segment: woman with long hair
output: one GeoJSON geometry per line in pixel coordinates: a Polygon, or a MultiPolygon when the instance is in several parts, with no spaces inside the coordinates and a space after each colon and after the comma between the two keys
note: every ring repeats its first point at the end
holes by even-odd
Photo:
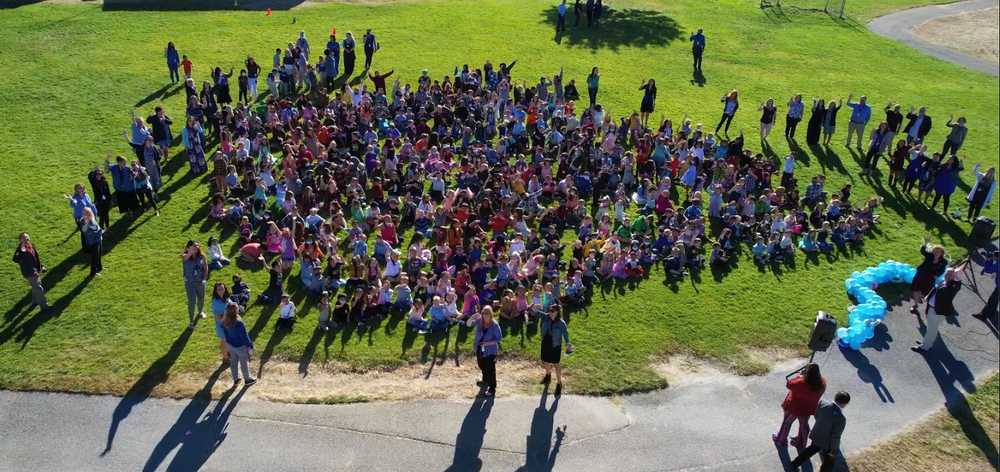
{"type": "Polygon", "coordinates": [[[207,165],[204,148],[206,144],[204,130],[195,117],[189,116],[185,127],[182,132],[182,140],[186,150],[191,172],[199,174],[207,171],[207,165]]]}
{"type": "Polygon", "coordinates": [[[165,50],[165,55],[172,85],[181,81],[180,77],[179,68],[181,62],[179,53],[175,47],[174,42],[169,42],[165,50]]]}
{"type": "Polygon", "coordinates": [[[250,374],[249,359],[254,349],[254,345],[248,334],[246,326],[239,314],[239,306],[235,303],[229,303],[226,308],[222,320],[225,337],[224,342],[230,355],[230,366],[234,389],[241,381],[238,369],[241,370],[247,387],[251,386],[258,380],[250,374]]]}
{"type": "Polygon", "coordinates": [[[967,197],[970,205],[965,221],[973,221],[978,218],[982,207],[991,202],[996,189],[995,167],[988,168],[985,173],[979,172],[981,163],[977,163],[973,170],[976,177],[976,182],[967,197]]]}
{"type": "Polygon", "coordinates": [[[948,216],[947,215],[951,195],[956,191],[961,165],[961,160],[954,155],[950,155],[945,163],[938,167],[934,180],[934,188],[935,196],[930,207],[933,211],[938,203],[943,197],[944,205],[940,215],[948,216]]]}
{"type": "Polygon", "coordinates": [[[98,223],[93,211],[89,206],[83,209],[83,215],[80,221],[80,225],[81,231],[84,237],[85,247],[85,252],[89,253],[91,257],[91,265],[90,276],[100,276],[103,270],[102,259],[102,251],[103,231],[98,223]]]}
{"type": "Polygon", "coordinates": [[[644,127],[648,124],[649,115],[654,111],[657,91],[655,80],[650,78],[648,82],[644,80],[639,89],[644,91],[644,93],[640,108],[641,117],[640,118],[641,122],[644,127]]]}
{"type": "Polygon", "coordinates": [[[948,266],[948,261],[946,258],[946,251],[944,247],[940,245],[931,245],[931,238],[925,235],[923,244],[920,249],[921,254],[925,260],[917,267],[915,276],[911,284],[911,289],[913,292],[913,303],[909,312],[918,316],[920,303],[922,303],[924,295],[929,293],[934,286],[937,279],[944,273],[948,266]]]}
{"type": "Polygon", "coordinates": [[[225,363],[230,362],[230,355],[227,348],[227,343],[225,329],[223,324],[225,312],[230,302],[230,293],[228,288],[225,283],[219,281],[215,283],[212,293],[211,307],[215,322],[216,335],[220,340],[220,351],[222,362],[225,363]]]}
{"type": "Polygon", "coordinates": [[[599,84],[600,76],[598,67],[593,67],[591,74],[587,77],[586,81],[588,86],[589,102],[589,107],[594,108],[597,103],[597,96],[599,88],[599,84]]]}
{"type": "Polygon", "coordinates": [[[765,142],[772,129],[775,120],[776,112],[776,108],[773,98],[769,98],[765,103],[761,104],[758,110],[762,112],[760,123],[760,134],[761,142],[765,142]]]}
{"type": "MultiPolygon", "coordinates": [[[[82,183],[77,183],[74,187],[74,194],[64,194],[65,198],[69,199],[69,203],[73,211],[73,216],[77,229],[81,229],[82,222],[84,215],[84,210],[89,209],[95,214],[97,213],[97,208],[86,191],[82,183]]],[[[81,231],[81,249],[86,250],[86,245],[85,236],[81,231]]]]}
{"type": "Polygon", "coordinates": [[[882,154],[885,139],[891,139],[891,134],[887,121],[882,121],[878,126],[874,128],[870,134],[869,148],[866,154],[861,175],[870,175],[875,172],[879,160],[882,154]]]}
{"type": "Polygon", "coordinates": [[[181,255],[185,287],[188,301],[189,321],[189,329],[194,329],[195,313],[195,307],[197,306],[200,318],[205,319],[206,315],[203,310],[204,306],[205,290],[208,274],[208,262],[199,244],[193,240],[189,240],[181,255]]]}
{"type": "Polygon", "coordinates": [[[351,32],[349,30],[346,34],[343,44],[344,74],[346,78],[350,78],[354,70],[356,58],[356,43],[351,32]]]}
{"type": "Polygon", "coordinates": [[[781,406],[784,413],[784,418],[778,431],[772,434],[772,438],[778,445],[785,446],[792,423],[798,420],[799,428],[799,435],[792,438],[792,445],[798,447],[804,447],[810,431],[808,418],[814,414],[817,406],[826,388],[826,383],[817,364],[811,363],[806,365],[801,374],[787,381],[786,387],[789,391],[781,406]]]}
{"type": "Polygon", "coordinates": [[[726,95],[724,95],[720,101],[725,104],[722,116],[714,134],[718,135],[720,128],[721,130],[724,123],[725,125],[724,131],[726,136],[728,136],[728,130],[735,114],[739,107],[738,98],[738,90],[734,90],[726,95]]]}
{"type": "Polygon", "coordinates": [[[827,105],[826,111],[822,125],[824,138],[823,139],[823,144],[828,147],[836,128],[836,117],[837,113],[842,106],[843,101],[842,97],[839,102],[834,100],[830,100],[827,105]]]}
{"type": "Polygon", "coordinates": [[[482,395],[489,397],[495,396],[497,386],[496,373],[496,359],[499,344],[502,338],[502,333],[498,323],[494,321],[492,308],[486,305],[481,312],[470,317],[466,322],[467,327],[477,326],[473,345],[479,368],[482,374],[482,379],[476,384],[487,388],[482,395]]]}
{"type": "Polygon", "coordinates": [[[561,316],[560,306],[553,305],[549,307],[547,316],[542,317],[540,332],[542,338],[541,347],[541,359],[545,368],[545,375],[542,382],[547,386],[551,380],[550,372],[554,365],[557,378],[555,395],[560,395],[562,391],[562,383],[561,379],[562,371],[561,361],[563,341],[565,342],[567,354],[572,351],[567,325],[561,316]]]}
{"type": "Polygon", "coordinates": [[[818,145],[826,115],[826,104],[823,98],[813,100],[812,112],[809,120],[807,124],[806,141],[808,145],[818,145]]]}

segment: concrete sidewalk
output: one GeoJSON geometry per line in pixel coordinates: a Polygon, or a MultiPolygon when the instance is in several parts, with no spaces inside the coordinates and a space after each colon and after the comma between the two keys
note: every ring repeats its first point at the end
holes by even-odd
{"type": "Polygon", "coordinates": [[[932,56],[975,70],[996,76],[1000,76],[1000,64],[973,56],[926,40],[915,35],[912,31],[912,27],[937,19],[962,13],[976,11],[1000,6],[1000,0],[971,0],[939,5],[934,5],[904,10],[877,18],[868,25],[869,29],[877,34],[899,41],[932,56]]]}
{"type": "MultiPolygon", "coordinates": [[[[249,470],[412,470],[651,471],[656,470],[779,471],[795,449],[776,448],[769,437],[781,419],[780,403],[785,394],[784,376],[804,362],[800,360],[776,367],[769,376],[748,378],[731,376],[709,380],[682,382],[666,390],[619,399],[567,396],[562,398],[517,396],[491,400],[361,404],[337,406],[275,404],[247,398],[242,390],[214,402],[157,400],[138,401],[113,397],[36,393],[0,392],[0,470],[249,470]]],[[[943,338],[927,356],[914,353],[908,349],[919,336],[920,321],[898,305],[890,307],[887,325],[858,352],[834,348],[815,357],[828,381],[829,395],[843,388],[854,397],[846,412],[848,423],[843,442],[844,452],[855,451],[937,410],[961,393],[974,390],[974,382],[998,368],[998,343],[995,318],[990,324],[968,316],[980,310],[996,283],[979,275],[977,265],[957,302],[961,315],[955,323],[942,325],[943,338]]],[[[219,371],[208,383],[228,382],[228,371],[219,371]]]]}

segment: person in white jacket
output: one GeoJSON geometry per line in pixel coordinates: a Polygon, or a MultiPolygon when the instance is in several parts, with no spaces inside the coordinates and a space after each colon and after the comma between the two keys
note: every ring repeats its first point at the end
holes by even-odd
{"type": "Polygon", "coordinates": [[[996,192],[996,187],[997,183],[995,175],[995,167],[988,168],[985,173],[978,172],[982,163],[977,163],[973,170],[976,177],[976,183],[972,188],[967,197],[970,205],[967,216],[964,221],[968,222],[978,220],[981,209],[992,201],[993,194],[996,192]]]}

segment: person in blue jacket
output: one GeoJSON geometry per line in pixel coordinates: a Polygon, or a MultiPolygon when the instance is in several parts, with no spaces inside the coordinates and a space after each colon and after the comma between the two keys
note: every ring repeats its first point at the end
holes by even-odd
{"type": "Polygon", "coordinates": [[[237,387],[242,380],[239,375],[241,369],[247,387],[251,386],[257,382],[256,378],[252,376],[249,367],[249,361],[254,349],[254,344],[250,338],[245,324],[239,315],[239,309],[237,303],[231,302],[227,306],[223,316],[222,324],[225,336],[225,340],[230,356],[230,368],[233,379],[233,388],[237,387]]]}
{"type": "MultiPolygon", "coordinates": [[[[74,194],[67,194],[63,195],[69,200],[69,204],[73,211],[73,217],[75,224],[75,231],[81,229],[81,221],[84,215],[84,209],[89,208],[95,214],[99,213],[97,208],[86,191],[82,183],[77,183],[74,187],[74,194]]],[[[81,230],[81,247],[86,249],[86,241],[83,233],[81,230]]]]}

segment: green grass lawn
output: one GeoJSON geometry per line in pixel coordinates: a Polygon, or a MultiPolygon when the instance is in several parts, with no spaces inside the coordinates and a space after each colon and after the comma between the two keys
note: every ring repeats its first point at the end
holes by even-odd
{"type": "MultiPolygon", "coordinates": [[[[980,161],[995,164],[998,145],[998,79],[939,61],[867,32],[862,23],[878,12],[915,2],[850,1],[847,20],[786,6],[780,15],[747,0],[611,2],[602,30],[572,29],[557,42],[554,37],[555,2],[532,0],[486,2],[459,0],[376,4],[329,4],[266,15],[259,11],[106,11],[94,4],[44,4],[4,10],[0,18],[0,69],[8,71],[0,85],[0,171],[5,183],[0,208],[0,238],[12,252],[18,232],[29,231],[50,270],[44,283],[58,310],[53,314],[27,313],[28,288],[13,263],[0,264],[0,276],[9,281],[0,288],[0,384],[1,388],[140,393],[174,373],[209,371],[218,361],[218,342],[209,322],[186,336],[187,317],[179,254],[188,238],[203,241],[223,228],[204,220],[209,193],[204,178],[193,178],[180,158],[166,165],[160,218],[143,215],[130,224],[113,214],[112,232],[106,237],[105,276],[91,280],[72,227],[70,210],[62,196],[111,150],[129,152],[120,134],[133,107],[144,115],[161,103],[178,124],[183,116],[183,89],[170,88],[162,51],[169,40],[192,59],[199,84],[211,66],[239,66],[248,52],[268,65],[274,49],[292,40],[304,29],[317,47],[335,26],[339,33],[374,28],[384,49],[375,57],[376,70],[394,69],[412,83],[424,67],[437,79],[463,64],[519,60],[514,77],[531,81],[560,70],[581,83],[592,66],[602,67],[601,101],[616,118],[639,108],[641,80],[654,76],[660,89],[657,111],[678,120],[685,112],[712,129],[721,111],[719,96],[738,87],[744,102],[730,132],[746,131],[755,152],[759,115],[753,108],[771,96],[783,105],[794,92],[831,99],[866,93],[877,110],[889,101],[926,106],[937,123],[928,140],[935,149],[942,142],[948,113],[968,117],[967,168],[980,161]],[[708,35],[703,84],[691,76],[688,34],[701,26],[708,35]]],[[[718,359],[744,374],[763,372],[767,366],[747,354],[747,347],[802,348],[817,309],[846,318],[843,280],[852,272],[891,258],[914,263],[920,238],[927,233],[950,248],[962,247],[967,228],[921,208],[878,181],[860,177],[857,152],[843,147],[847,117],[829,149],[803,149],[799,177],[824,172],[831,190],[853,181],[856,196],[884,195],[883,224],[858,250],[810,260],[799,255],[793,266],[760,272],[744,254],[729,274],[706,273],[666,286],[659,268],[642,284],[597,291],[590,306],[570,314],[570,329],[578,351],[565,362],[574,375],[573,392],[602,393],[657,388],[664,382],[650,367],[651,359],[668,352],[688,351],[718,359]]],[[[389,367],[418,361],[425,341],[408,336],[398,317],[372,329],[313,335],[314,309],[302,310],[306,318],[291,335],[273,337],[273,311],[253,307],[246,316],[262,356],[319,363],[340,361],[361,367],[389,367]]],[[[540,341],[531,329],[522,334],[508,332],[502,351],[536,356],[540,341]]],[[[471,335],[455,329],[447,339],[429,338],[439,357],[470,350],[471,335]]],[[[770,142],[779,158],[788,152],[778,121],[770,142]]],[[[266,287],[266,273],[242,271],[256,292],[266,287]]],[[[962,206],[972,175],[966,171],[953,205],[962,206]]],[[[212,275],[228,282],[236,267],[212,275]]]]}

